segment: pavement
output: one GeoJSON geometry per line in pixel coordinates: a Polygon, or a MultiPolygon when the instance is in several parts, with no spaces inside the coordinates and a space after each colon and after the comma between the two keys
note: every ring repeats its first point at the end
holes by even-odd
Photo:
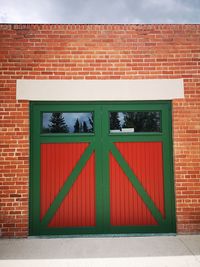
{"type": "Polygon", "coordinates": [[[94,267],[108,267],[112,266],[117,267],[169,267],[200,267],[200,235],[178,235],[176,236],[156,236],[134,237],[100,237],[68,238],[38,238],[16,239],[0,239],[0,267],[25,267],[23,266],[50,267],[54,266],[61,267],[94,267]]]}

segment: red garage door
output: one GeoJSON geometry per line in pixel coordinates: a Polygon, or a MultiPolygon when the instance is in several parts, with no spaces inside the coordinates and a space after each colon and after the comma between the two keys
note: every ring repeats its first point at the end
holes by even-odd
{"type": "Polygon", "coordinates": [[[164,233],[175,232],[174,200],[172,160],[171,135],[170,102],[99,103],[38,103],[34,102],[31,106],[31,160],[30,207],[30,235],[51,235],[97,234],[152,233],[164,233]]]}

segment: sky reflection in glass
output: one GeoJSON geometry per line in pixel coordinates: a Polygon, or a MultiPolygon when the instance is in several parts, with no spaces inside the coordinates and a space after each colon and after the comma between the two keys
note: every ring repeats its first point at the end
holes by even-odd
{"type": "Polygon", "coordinates": [[[50,113],[43,113],[42,130],[43,133],[92,133],[94,132],[93,125],[93,114],[94,113],[90,112],[81,113],[63,112],[64,113],[58,112],[50,113]]]}

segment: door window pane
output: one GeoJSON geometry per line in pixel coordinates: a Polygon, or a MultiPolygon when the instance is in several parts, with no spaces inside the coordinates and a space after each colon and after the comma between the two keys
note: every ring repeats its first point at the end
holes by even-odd
{"type": "Polygon", "coordinates": [[[143,112],[139,111],[140,112],[133,111],[135,112],[110,112],[110,133],[124,133],[145,132],[161,132],[160,113],[159,111],[148,111],[143,112]]]}
{"type": "Polygon", "coordinates": [[[73,134],[82,133],[94,133],[93,120],[93,112],[81,113],[63,112],[54,112],[50,113],[43,113],[42,122],[42,133],[63,133],[70,134],[75,133],[73,134]]]}

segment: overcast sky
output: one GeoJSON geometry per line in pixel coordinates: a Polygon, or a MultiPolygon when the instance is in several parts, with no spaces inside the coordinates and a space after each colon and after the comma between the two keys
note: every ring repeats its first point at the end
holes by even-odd
{"type": "Polygon", "coordinates": [[[0,23],[56,23],[79,24],[110,24],[137,23],[135,24],[144,23],[200,23],[200,0],[0,0],[0,23]]]}

